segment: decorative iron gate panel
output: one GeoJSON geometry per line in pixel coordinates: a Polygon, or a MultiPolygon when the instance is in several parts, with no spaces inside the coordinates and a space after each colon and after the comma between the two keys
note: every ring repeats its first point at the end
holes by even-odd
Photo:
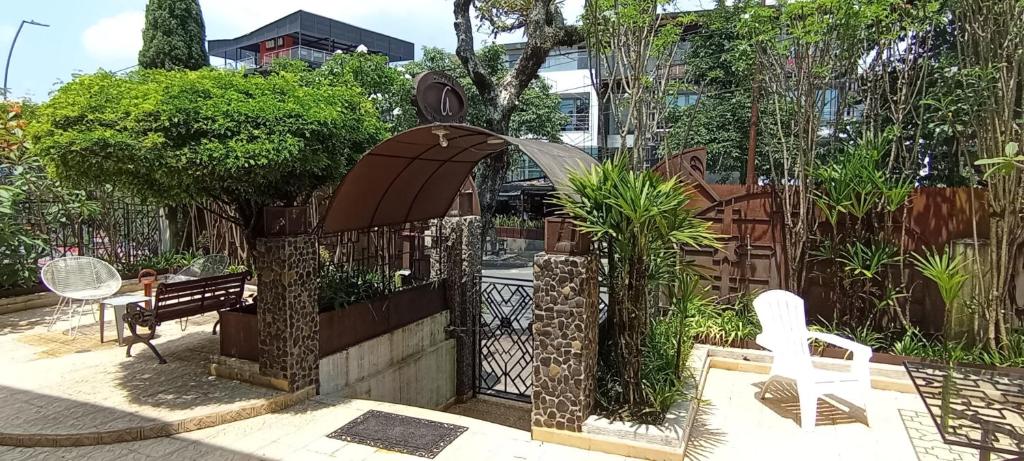
{"type": "Polygon", "coordinates": [[[532,330],[534,306],[533,301],[533,282],[529,280],[508,279],[493,277],[482,277],[480,289],[481,309],[479,317],[479,348],[477,360],[477,392],[484,394],[527,402],[531,401],[533,378],[533,335],[532,330]]]}

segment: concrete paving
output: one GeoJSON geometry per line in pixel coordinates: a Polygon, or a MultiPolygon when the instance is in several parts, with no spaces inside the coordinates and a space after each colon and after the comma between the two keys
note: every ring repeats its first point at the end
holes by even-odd
{"type": "MultiPolygon", "coordinates": [[[[813,432],[804,432],[799,426],[799,401],[792,385],[774,383],[765,400],[758,400],[755,395],[766,379],[766,375],[714,369],[709,372],[702,396],[703,400],[688,447],[686,460],[717,461],[748,459],[797,461],[802,460],[965,461],[978,459],[978,451],[944,445],[918,394],[872,390],[866,417],[862,412],[852,411],[840,400],[824,399],[818,401],[818,418],[813,432]]],[[[996,454],[992,459],[1004,459],[996,454]]]]}
{"type": "Polygon", "coordinates": [[[0,317],[0,370],[0,433],[17,434],[79,434],[123,429],[180,420],[260,403],[283,393],[235,381],[211,377],[208,373],[209,356],[219,350],[218,338],[210,333],[217,316],[213,314],[193,318],[188,323],[168,322],[157,328],[159,338],[154,342],[170,363],[161,365],[143,344],[134,345],[133,357],[125,357],[124,347],[117,346],[113,320],[107,320],[107,342],[100,344],[98,325],[87,312],[77,336],[66,335],[67,322],[58,322],[51,332],[47,330],[50,309],[34,309],[0,317]]]}
{"type": "Polygon", "coordinates": [[[457,415],[410,407],[370,401],[318,397],[313,400],[281,412],[175,436],[139,442],[89,447],[67,448],[22,448],[0,447],[0,459],[9,460],[66,459],[101,460],[123,459],[230,460],[246,460],[253,459],[313,461],[330,459],[352,461],[395,461],[423,459],[382,449],[330,439],[327,435],[368,410],[384,411],[463,426],[469,428],[434,459],[438,461],[486,460],[493,461],[623,461],[630,459],[531,440],[528,432],[457,415]]]}

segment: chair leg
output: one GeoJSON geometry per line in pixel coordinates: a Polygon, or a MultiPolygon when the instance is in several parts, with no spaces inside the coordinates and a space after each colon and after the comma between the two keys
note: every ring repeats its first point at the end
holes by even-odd
{"type": "Polygon", "coordinates": [[[798,384],[798,395],[799,397],[801,428],[806,431],[813,431],[816,421],[816,414],[818,394],[806,388],[810,386],[802,386],[798,384]]]}
{"type": "Polygon", "coordinates": [[[58,302],[53,311],[49,322],[47,327],[47,331],[52,331],[53,327],[57,322],[61,312],[65,307],[70,307],[70,298],[60,297],[58,302]]]}
{"type": "Polygon", "coordinates": [[[71,338],[77,337],[80,328],[82,315],[84,315],[83,311],[85,308],[87,300],[82,300],[81,304],[77,307],[71,310],[71,314],[69,318],[69,322],[74,316],[75,322],[74,326],[69,325],[68,334],[71,338]]]}
{"type": "Polygon", "coordinates": [[[220,319],[218,319],[213,326],[212,333],[212,335],[216,336],[218,333],[218,328],[220,324],[220,319]]]}
{"type": "Polygon", "coordinates": [[[866,420],[870,425],[870,419],[868,413],[868,403],[870,398],[871,390],[872,389],[870,379],[865,383],[863,385],[862,394],[860,403],[866,420]]]}

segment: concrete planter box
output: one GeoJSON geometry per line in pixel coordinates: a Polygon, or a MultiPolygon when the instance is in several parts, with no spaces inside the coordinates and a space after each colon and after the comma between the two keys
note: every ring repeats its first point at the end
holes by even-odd
{"type": "MultiPolygon", "coordinates": [[[[441,312],[446,309],[446,295],[444,283],[422,285],[401,290],[384,297],[334,310],[319,312],[319,356],[322,358],[441,312]]],[[[220,355],[258,362],[258,326],[255,304],[220,312],[220,355]]]]}

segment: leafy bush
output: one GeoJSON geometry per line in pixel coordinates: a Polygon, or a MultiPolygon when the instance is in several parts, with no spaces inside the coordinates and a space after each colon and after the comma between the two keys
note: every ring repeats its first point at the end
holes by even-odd
{"type": "Polygon", "coordinates": [[[178,271],[187,267],[203,255],[195,251],[168,251],[162,253],[141,258],[135,261],[128,263],[124,263],[118,266],[119,271],[125,275],[131,275],[136,274],[144,269],[150,269],[159,270],[166,269],[172,272],[178,271]]]}
{"type": "Polygon", "coordinates": [[[543,228],[544,224],[543,220],[537,219],[525,219],[520,217],[508,215],[496,215],[494,218],[494,223],[495,227],[504,227],[513,228],[532,229],[543,228]]]}
{"type": "Polygon", "coordinates": [[[706,344],[721,346],[739,346],[742,341],[755,339],[756,335],[760,333],[760,325],[752,306],[753,294],[741,294],[732,305],[715,303],[711,298],[703,298],[699,301],[691,304],[690,311],[686,320],[688,333],[697,341],[706,344]]]}
{"type": "Polygon", "coordinates": [[[43,236],[31,230],[17,219],[19,202],[25,199],[34,182],[34,177],[41,173],[41,168],[33,168],[36,164],[28,153],[28,144],[24,136],[25,120],[21,117],[22,107],[19,103],[0,103],[0,154],[0,220],[0,289],[17,288],[31,285],[37,280],[38,272],[37,259],[43,256],[47,247],[43,236]]]}
{"type": "Polygon", "coordinates": [[[396,288],[393,279],[377,272],[334,265],[323,265],[318,277],[318,304],[321,311],[341,309],[353,304],[370,300],[393,292],[396,288]]]}

